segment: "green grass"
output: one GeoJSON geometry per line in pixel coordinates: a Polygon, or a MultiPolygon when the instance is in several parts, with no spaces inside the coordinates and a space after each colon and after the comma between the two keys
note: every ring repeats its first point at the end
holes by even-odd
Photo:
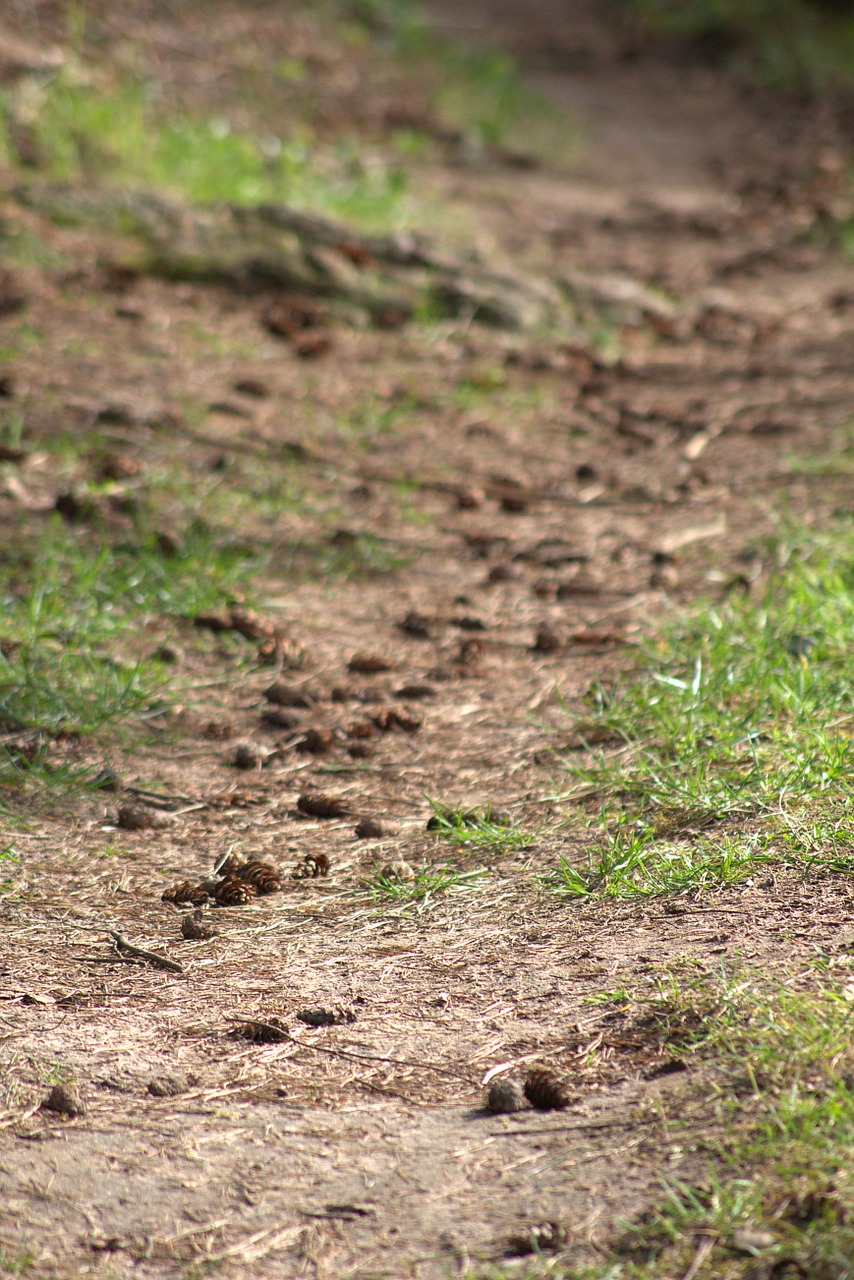
{"type": "Polygon", "coordinates": [[[480,809],[463,809],[453,808],[426,797],[433,810],[430,828],[438,838],[448,841],[459,847],[497,852],[508,852],[528,848],[535,844],[538,838],[536,833],[526,832],[510,821],[509,817],[487,805],[480,809]]]}
{"type": "Polygon", "coordinates": [[[403,879],[379,872],[366,882],[375,899],[388,904],[401,905],[421,911],[429,905],[434,898],[450,891],[468,890],[477,888],[487,874],[485,870],[478,869],[463,871],[448,863],[440,865],[434,865],[418,869],[412,879],[403,879]]]}
{"type": "Polygon", "coordinates": [[[592,839],[585,867],[562,860],[557,883],[562,892],[627,895],[695,890],[739,881],[766,863],[849,872],[854,868],[851,845],[852,699],[854,692],[854,536],[849,523],[825,535],[791,536],[774,549],[773,568],[757,596],[731,597],[722,604],[703,606],[669,624],[645,650],[639,675],[594,710],[593,726],[621,744],[617,749],[591,749],[584,760],[566,765],[577,785],[565,797],[581,791],[598,795],[602,807],[599,838],[592,839]]]}
{"type": "MultiPolygon", "coordinates": [[[[400,166],[354,138],[343,137],[330,145],[320,145],[305,126],[288,136],[240,131],[226,116],[196,116],[178,112],[164,113],[154,84],[92,74],[91,84],[64,70],[42,87],[32,126],[45,158],[43,169],[51,178],[67,181],[110,182],[159,190],[199,202],[224,201],[237,204],[280,202],[323,210],[368,224],[388,225],[402,214],[407,183],[400,166]]],[[[9,131],[14,109],[13,98],[0,96],[0,134],[9,131]]],[[[11,155],[8,141],[0,149],[11,155]]]]}
{"type": "Polygon", "coordinates": [[[139,636],[147,622],[188,616],[217,605],[240,578],[249,557],[216,547],[200,526],[190,530],[181,549],[173,555],[162,555],[154,540],[110,546],[94,545],[90,535],[66,528],[57,516],[38,539],[22,540],[0,557],[0,603],[4,618],[3,645],[0,655],[0,718],[17,736],[0,749],[0,784],[40,779],[68,787],[89,773],[65,762],[49,765],[50,744],[57,737],[88,735],[134,714],[148,703],[162,678],[162,668],[140,647],[139,636]]]}

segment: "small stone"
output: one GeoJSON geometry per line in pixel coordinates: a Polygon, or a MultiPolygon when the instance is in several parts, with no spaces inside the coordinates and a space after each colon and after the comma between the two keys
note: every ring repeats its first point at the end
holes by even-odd
{"type": "Polygon", "coordinates": [[[557,651],[562,647],[563,641],[559,632],[549,624],[542,624],[537,631],[533,647],[534,651],[543,653],[557,651]]]}
{"type": "Polygon", "coordinates": [[[391,881],[412,881],[415,877],[415,872],[412,866],[404,860],[400,859],[386,863],[381,869],[381,874],[384,879],[391,881]]]}
{"type": "Polygon", "coordinates": [[[117,824],[120,828],[131,831],[164,828],[173,824],[176,820],[171,814],[150,808],[141,804],[129,804],[119,807],[117,817],[117,824]]]}
{"type": "Polygon", "coordinates": [[[511,1113],[519,1111],[525,1108],[526,1102],[521,1086],[514,1080],[504,1078],[491,1080],[488,1088],[486,1105],[488,1110],[495,1113],[511,1113]]]}
{"type": "Polygon", "coordinates": [[[387,821],[365,816],[358,824],[355,829],[355,835],[361,839],[376,839],[396,834],[398,829],[396,825],[387,821]]]}
{"type": "Polygon", "coordinates": [[[256,748],[249,744],[241,744],[236,749],[233,758],[233,763],[234,767],[244,770],[251,770],[259,767],[263,762],[262,756],[256,748]]]}
{"type": "Polygon", "coordinates": [[[70,1118],[75,1118],[85,1115],[86,1109],[81,1100],[76,1086],[72,1085],[56,1084],[41,1104],[42,1109],[52,1111],[70,1118]]]}

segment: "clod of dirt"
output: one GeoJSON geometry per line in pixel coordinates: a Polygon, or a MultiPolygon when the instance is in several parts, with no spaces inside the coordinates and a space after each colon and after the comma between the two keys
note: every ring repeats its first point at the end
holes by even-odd
{"type": "Polygon", "coordinates": [[[394,669],[392,663],[387,659],[378,655],[359,652],[352,656],[347,665],[348,670],[353,673],[368,674],[378,674],[388,672],[394,669]]]}
{"type": "Polygon", "coordinates": [[[248,377],[236,381],[233,385],[233,390],[241,394],[257,399],[263,399],[270,395],[269,387],[259,379],[248,377]]]}
{"type": "Polygon", "coordinates": [[[174,885],[161,894],[161,901],[176,904],[187,904],[198,906],[205,902],[208,896],[207,890],[204,885],[186,880],[174,885]]]}
{"type": "Polygon", "coordinates": [[[332,1008],[307,1008],[297,1012],[295,1017],[305,1024],[312,1027],[343,1025],[356,1022],[356,1014],[350,1009],[340,1006],[336,1006],[332,1008]]]}
{"type": "Polygon", "coordinates": [[[178,665],[184,660],[184,652],[180,647],[169,643],[165,643],[157,648],[153,655],[154,659],[166,665],[178,665]]]}
{"type": "Polygon", "coordinates": [[[256,892],[260,895],[267,895],[281,890],[282,884],[278,868],[270,862],[254,858],[246,861],[239,866],[237,875],[255,888],[256,892]]]}
{"type": "Polygon", "coordinates": [[[218,935],[218,930],[208,922],[203,912],[197,911],[183,917],[181,924],[181,932],[184,940],[209,940],[218,935]]]}
{"type": "Polygon", "coordinates": [[[397,881],[404,882],[413,880],[415,877],[415,872],[412,866],[404,860],[400,859],[385,864],[381,869],[380,873],[384,879],[391,881],[397,881]]]}
{"type": "Polygon", "coordinates": [[[387,821],[371,817],[364,817],[355,828],[355,835],[360,839],[377,839],[396,834],[398,830],[396,825],[387,821]]]}
{"type": "Polygon", "coordinates": [[[505,494],[500,501],[501,510],[507,513],[514,514],[523,514],[527,512],[529,505],[528,499],[524,497],[509,494],[505,494]]]}
{"type": "Polygon", "coordinates": [[[549,1221],[534,1225],[509,1237],[506,1251],[508,1256],[524,1257],[533,1254],[554,1253],[563,1247],[567,1240],[567,1230],[557,1222],[549,1221]]]}
{"type": "Polygon", "coordinates": [[[488,1088],[486,1104],[489,1111],[497,1113],[512,1113],[524,1109],[526,1102],[522,1087],[516,1081],[504,1078],[491,1081],[488,1088]]]}
{"type": "Polygon", "coordinates": [[[302,753],[316,755],[328,754],[335,747],[335,737],[331,729],[311,728],[306,731],[304,736],[296,745],[296,749],[302,753]]]}
{"type": "Polygon", "coordinates": [[[302,709],[310,709],[318,700],[318,696],[307,688],[295,687],[282,681],[277,680],[264,691],[264,697],[270,702],[278,706],[302,709]]]}
{"type": "Polygon", "coordinates": [[[490,570],[487,576],[487,582],[491,584],[512,581],[520,579],[523,575],[523,569],[520,564],[513,562],[503,562],[493,566],[490,570]]]}
{"type": "Polygon", "coordinates": [[[395,691],[394,697],[414,701],[431,699],[437,695],[437,691],[434,685],[427,683],[415,683],[406,685],[395,691]]]}
{"type": "Polygon", "coordinates": [[[326,317],[323,309],[311,299],[286,296],[267,307],[262,318],[265,327],[273,334],[294,341],[301,334],[314,329],[324,321],[326,317]]]}
{"type": "Polygon", "coordinates": [[[328,857],[325,853],[307,854],[290,873],[293,879],[317,878],[328,875],[331,863],[328,857]]]}
{"type": "Polygon", "coordinates": [[[405,708],[385,708],[370,717],[374,725],[382,732],[388,732],[397,729],[407,733],[415,733],[422,727],[423,717],[413,710],[405,708]]]}
{"type": "Polygon", "coordinates": [[[223,907],[244,905],[252,900],[255,895],[255,889],[250,883],[237,876],[230,876],[223,880],[217,885],[213,895],[215,903],[218,907],[223,907]]]}
{"type": "Polygon", "coordinates": [[[453,626],[466,631],[477,631],[479,632],[488,630],[486,623],[478,617],[470,615],[462,615],[451,620],[453,626]]]}
{"type": "Polygon", "coordinates": [[[71,1118],[75,1118],[85,1115],[86,1109],[75,1086],[71,1085],[57,1084],[50,1091],[41,1104],[41,1109],[51,1111],[71,1118]]]}
{"type": "Polygon", "coordinates": [[[166,828],[176,821],[173,815],[157,810],[141,804],[127,804],[119,807],[117,815],[117,824],[120,828],[131,831],[166,828]]]}
{"type": "Polygon", "coordinates": [[[150,1096],[161,1098],[177,1097],[186,1092],[189,1086],[187,1081],[170,1076],[154,1077],[148,1082],[147,1091],[150,1096]]]}
{"type": "Polygon", "coordinates": [[[350,811],[344,800],[319,792],[303,792],[297,800],[297,809],[302,813],[313,817],[329,819],[346,817],[350,811]]]}
{"type": "Polygon", "coordinates": [[[538,627],[532,651],[544,653],[549,652],[554,652],[562,648],[564,644],[564,638],[561,632],[550,624],[542,624],[538,627]]]}
{"type": "Polygon", "coordinates": [[[481,508],[485,501],[486,496],[483,490],[472,486],[460,486],[456,491],[456,505],[459,510],[475,510],[481,508]]]}
{"type": "Polygon", "coordinates": [[[252,1020],[239,1023],[231,1033],[232,1038],[247,1040],[253,1043],[260,1044],[282,1043],[290,1038],[286,1029],[278,1018],[272,1018],[268,1021],[262,1021],[252,1020]]]}
{"type": "Polygon", "coordinates": [[[277,730],[289,731],[299,727],[299,717],[280,707],[270,707],[263,712],[261,717],[263,724],[277,730]]]}
{"type": "Polygon", "coordinates": [[[547,1069],[534,1069],[528,1072],[524,1085],[524,1095],[534,1107],[541,1110],[564,1109],[569,1106],[571,1100],[564,1083],[555,1073],[547,1069]]]}
{"type": "Polygon", "coordinates": [[[246,770],[252,770],[260,767],[265,763],[267,753],[262,751],[250,744],[239,744],[235,751],[232,762],[235,768],[246,770]]]}
{"type": "Polygon", "coordinates": [[[413,638],[428,639],[432,637],[432,624],[429,616],[410,610],[397,626],[403,633],[413,638]]]}

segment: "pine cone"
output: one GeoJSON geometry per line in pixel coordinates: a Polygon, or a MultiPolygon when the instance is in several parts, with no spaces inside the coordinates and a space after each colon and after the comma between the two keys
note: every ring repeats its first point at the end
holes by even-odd
{"type": "Polygon", "coordinates": [[[206,901],[208,895],[204,885],[185,880],[172,886],[161,895],[161,901],[177,904],[189,904],[195,906],[199,906],[206,901]]]}
{"type": "Polygon", "coordinates": [[[253,886],[259,895],[265,895],[281,890],[282,884],[278,870],[272,863],[257,859],[250,859],[239,867],[237,875],[253,886]]]}
{"type": "Polygon", "coordinates": [[[250,883],[236,876],[230,876],[224,880],[217,886],[214,896],[216,905],[220,907],[243,905],[249,902],[255,895],[255,889],[250,883]]]}
{"type": "Polygon", "coordinates": [[[307,754],[320,755],[326,754],[332,750],[335,744],[335,737],[331,730],[323,728],[311,728],[306,731],[302,740],[296,744],[296,748],[299,752],[307,754]]]}
{"type": "Polygon", "coordinates": [[[327,875],[330,867],[330,860],[325,853],[307,854],[291,873],[293,879],[314,878],[327,875]]]}
{"type": "Polygon", "coordinates": [[[535,1069],[528,1072],[524,1085],[524,1095],[534,1107],[540,1110],[563,1109],[570,1105],[570,1097],[561,1079],[553,1072],[547,1069],[535,1069]]]}
{"type": "Polygon", "coordinates": [[[297,801],[297,807],[299,811],[307,815],[320,818],[341,818],[348,815],[348,807],[341,799],[318,792],[304,792],[297,801]]]}
{"type": "Polygon", "coordinates": [[[235,854],[229,854],[219,867],[217,873],[220,877],[225,878],[233,877],[239,875],[240,860],[235,854]]]}
{"type": "Polygon", "coordinates": [[[356,1021],[356,1014],[350,1009],[340,1006],[329,1008],[318,1007],[304,1009],[297,1012],[296,1017],[305,1024],[311,1027],[345,1025],[356,1021]]]}
{"type": "Polygon", "coordinates": [[[381,732],[389,732],[395,729],[399,729],[409,733],[413,733],[420,729],[423,719],[419,714],[407,708],[384,708],[371,717],[371,720],[381,732]]]}
{"type": "Polygon", "coordinates": [[[233,1038],[249,1040],[253,1043],[262,1044],[280,1043],[288,1039],[288,1034],[278,1018],[272,1018],[268,1021],[248,1021],[240,1023],[231,1033],[233,1038]]]}

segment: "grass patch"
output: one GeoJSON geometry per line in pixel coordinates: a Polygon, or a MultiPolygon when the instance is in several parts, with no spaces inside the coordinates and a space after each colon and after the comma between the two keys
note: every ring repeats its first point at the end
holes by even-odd
{"type": "Polygon", "coordinates": [[[852,868],[850,779],[854,765],[851,706],[854,689],[854,654],[850,642],[854,620],[854,532],[842,526],[830,534],[786,541],[775,549],[774,566],[759,597],[732,597],[722,605],[707,605],[668,626],[643,655],[643,674],[594,710],[593,734],[621,742],[619,749],[591,751],[592,762],[568,766],[577,782],[601,796],[603,839],[591,849],[586,869],[562,861],[557,884],[563,892],[620,894],[677,892],[736,882],[764,863],[793,863],[849,872],[852,868]],[[723,823],[729,828],[723,837],[702,833],[723,823]]]}
{"type": "Polygon", "coordinates": [[[481,810],[473,809],[454,809],[427,798],[433,810],[433,816],[428,823],[428,829],[441,839],[447,840],[462,848],[484,849],[494,852],[508,852],[528,848],[536,843],[537,834],[522,830],[513,823],[507,814],[488,805],[481,810]]]}
{"type": "Polygon", "coordinates": [[[684,1273],[697,1256],[699,1244],[708,1241],[697,1277],[756,1275],[751,1254],[793,1269],[778,1274],[844,1278],[854,1274],[854,1187],[848,1174],[854,1125],[854,1009],[852,985],[822,987],[810,994],[739,971],[711,982],[706,974],[667,983],[649,1005],[653,1013],[697,1026],[679,1047],[682,1053],[704,1060],[711,1073],[709,1094],[703,1107],[720,1121],[720,1133],[703,1139],[710,1156],[709,1174],[696,1186],[668,1183],[660,1206],[627,1232],[620,1249],[620,1269],[595,1273],[644,1277],[684,1273]]]}
{"type": "Polygon", "coordinates": [[[0,661],[0,719],[15,737],[0,748],[0,783],[19,783],[25,778],[68,787],[88,775],[72,764],[49,764],[50,744],[58,737],[89,735],[138,711],[148,702],[163,675],[160,665],[139,649],[139,634],[148,620],[188,616],[218,604],[246,565],[248,557],[216,548],[199,525],[175,554],[162,555],[154,541],[96,549],[86,537],[68,530],[57,517],[38,539],[6,551],[0,559],[0,598],[4,619],[0,661]]]}
{"type": "MultiPolygon", "coordinates": [[[[329,146],[318,143],[306,126],[287,136],[240,130],[225,116],[196,116],[178,112],[164,113],[155,84],[92,74],[91,83],[64,70],[42,85],[38,96],[27,103],[31,129],[43,160],[39,168],[51,178],[65,181],[110,182],[165,191],[201,203],[217,201],[249,205],[267,201],[320,209],[363,223],[385,225],[398,219],[408,183],[402,169],[356,139],[341,138],[329,146]]],[[[10,94],[0,96],[0,131],[8,136],[1,148],[13,154],[7,138],[13,127],[15,104],[10,94]]]]}
{"type": "Polygon", "coordinates": [[[422,910],[437,896],[453,891],[469,890],[478,887],[487,873],[481,869],[463,871],[447,863],[442,865],[420,868],[411,879],[404,879],[395,873],[381,871],[366,882],[375,898],[389,904],[402,905],[422,910]]]}

